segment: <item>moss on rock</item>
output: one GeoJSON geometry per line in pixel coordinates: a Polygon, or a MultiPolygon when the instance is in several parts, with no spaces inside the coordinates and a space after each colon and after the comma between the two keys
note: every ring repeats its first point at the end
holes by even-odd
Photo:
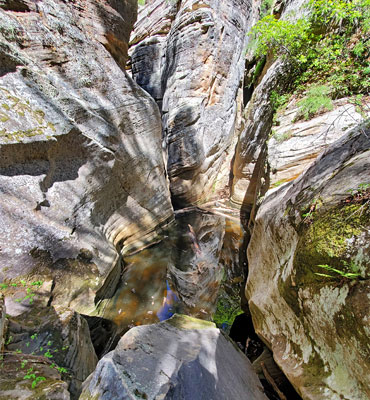
{"type": "Polygon", "coordinates": [[[209,321],[202,320],[192,317],[186,315],[174,314],[170,319],[163,322],[171,325],[177,328],[182,329],[200,329],[215,328],[215,324],[209,321]]]}
{"type": "MultiPolygon", "coordinates": [[[[297,248],[294,261],[294,268],[296,272],[295,280],[298,285],[322,281],[324,278],[315,274],[325,272],[318,265],[326,264],[344,272],[348,272],[342,261],[351,262],[350,254],[352,253],[351,242],[354,238],[358,237],[366,230],[370,228],[369,209],[369,205],[353,204],[345,204],[341,203],[335,207],[320,213],[318,210],[317,214],[313,213],[311,222],[303,228],[297,248]]],[[[332,278],[342,278],[338,273],[338,276],[332,278]]]]}

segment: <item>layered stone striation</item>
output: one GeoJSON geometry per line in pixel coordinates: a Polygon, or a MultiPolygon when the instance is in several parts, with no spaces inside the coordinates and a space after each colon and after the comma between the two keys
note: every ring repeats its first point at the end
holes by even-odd
{"type": "MultiPolygon", "coordinates": [[[[141,13],[131,40],[134,45],[131,49],[132,73],[135,80],[157,100],[162,109],[163,131],[163,146],[168,157],[167,168],[174,205],[178,207],[203,201],[211,196],[216,186],[222,186],[219,181],[224,169],[229,170],[235,143],[235,128],[241,97],[241,84],[244,66],[244,52],[247,39],[246,35],[251,23],[254,7],[250,1],[230,0],[225,1],[211,0],[188,0],[175,3],[163,1],[151,1],[141,13]]],[[[224,186],[228,184],[228,173],[222,177],[224,186]]]]}
{"type": "MultiPolygon", "coordinates": [[[[141,245],[155,235],[155,227],[171,219],[173,215],[161,149],[161,120],[159,110],[153,99],[130,78],[125,71],[129,35],[136,18],[137,1],[133,0],[81,1],[66,2],[59,0],[44,1],[17,0],[0,2],[0,192],[0,233],[1,237],[0,278],[29,277],[43,276],[53,281],[54,303],[66,305],[85,313],[92,312],[96,293],[102,286],[111,269],[120,263],[119,252],[141,245]]],[[[117,277],[111,277],[108,286],[114,286],[117,277]]]]}

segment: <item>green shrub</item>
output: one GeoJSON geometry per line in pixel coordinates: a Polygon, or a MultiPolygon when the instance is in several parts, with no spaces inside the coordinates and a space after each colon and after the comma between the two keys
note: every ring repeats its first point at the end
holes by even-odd
{"type": "Polygon", "coordinates": [[[272,8],[274,1],[272,0],[262,0],[260,8],[260,18],[262,18],[271,13],[272,8]]]}
{"type": "Polygon", "coordinates": [[[310,34],[309,30],[310,26],[310,22],[306,19],[302,18],[295,22],[291,22],[288,20],[278,20],[272,15],[267,15],[259,21],[257,23],[252,29],[250,34],[254,39],[255,48],[255,54],[257,58],[271,52],[276,56],[283,55],[293,57],[300,53],[302,49],[309,41],[310,34]]]}
{"type": "Polygon", "coordinates": [[[362,93],[368,93],[370,88],[370,34],[370,0],[310,0],[308,6],[310,11],[309,16],[302,17],[295,21],[275,19],[272,15],[264,16],[253,28],[250,34],[253,38],[251,45],[257,58],[269,54],[275,57],[288,58],[295,71],[289,91],[299,94],[312,84],[330,86],[332,99],[362,93]]]}
{"type": "Polygon", "coordinates": [[[329,96],[330,92],[330,88],[324,85],[319,86],[312,86],[308,91],[307,96],[297,103],[299,107],[298,118],[302,117],[307,120],[314,116],[317,112],[326,110],[328,111],[333,109],[332,101],[329,96]]]}
{"type": "Polygon", "coordinates": [[[276,140],[277,143],[281,143],[285,141],[290,139],[293,135],[291,131],[290,131],[279,134],[275,133],[271,136],[276,140]]]}

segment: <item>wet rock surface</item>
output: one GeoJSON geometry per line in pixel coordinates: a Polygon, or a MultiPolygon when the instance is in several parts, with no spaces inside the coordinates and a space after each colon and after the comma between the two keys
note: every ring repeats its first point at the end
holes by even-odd
{"type": "Polygon", "coordinates": [[[225,217],[207,212],[189,210],[176,213],[175,221],[164,234],[160,242],[141,251],[124,257],[124,265],[121,278],[115,292],[112,297],[102,300],[97,307],[97,315],[112,322],[117,328],[117,334],[122,334],[135,325],[154,323],[170,317],[175,312],[185,313],[203,319],[210,320],[215,311],[219,289],[224,275],[224,270],[233,267],[232,260],[228,260],[231,265],[225,266],[221,259],[221,252],[223,243],[225,227],[225,217]]]}
{"type": "Polygon", "coordinates": [[[107,355],[99,362],[96,371],[85,381],[83,390],[80,400],[89,399],[95,396],[101,399],[126,399],[139,397],[149,399],[217,399],[267,399],[262,392],[262,388],[247,359],[212,323],[180,315],[176,315],[168,321],[152,325],[133,328],[123,336],[115,350],[107,355]]]}
{"type": "Polygon", "coordinates": [[[330,398],[348,398],[365,399],[369,396],[366,372],[369,368],[368,335],[368,319],[369,269],[370,263],[369,242],[370,226],[368,194],[370,149],[369,129],[365,124],[352,131],[327,149],[300,178],[267,196],[258,212],[248,252],[249,274],[246,291],[256,331],[273,351],[275,360],[304,399],[330,398]]]}

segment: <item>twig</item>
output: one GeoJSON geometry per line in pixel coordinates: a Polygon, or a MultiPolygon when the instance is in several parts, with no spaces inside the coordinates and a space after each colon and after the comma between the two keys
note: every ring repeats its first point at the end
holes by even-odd
{"type": "Polygon", "coordinates": [[[286,396],[282,393],[276,384],[274,380],[271,376],[267,370],[263,361],[261,361],[261,367],[265,377],[266,377],[266,379],[271,385],[275,391],[278,395],[281,400],[287,400],[286,396]]]}

